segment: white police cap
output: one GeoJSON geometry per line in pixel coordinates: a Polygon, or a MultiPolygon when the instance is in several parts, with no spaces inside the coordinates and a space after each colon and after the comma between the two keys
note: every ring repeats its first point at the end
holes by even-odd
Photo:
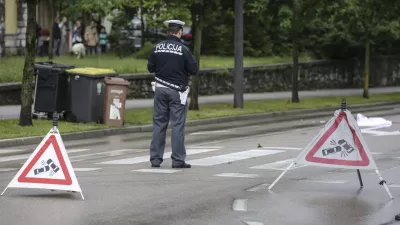
{"type": "Polygon", "coordinates": [[[171,26],[175,26],[173,25],[178,26],[182,26],[186,24],[182,21],[178,20],[166,20],[168,21],[164,21],[164,25],[168,27],[171,26]]]}

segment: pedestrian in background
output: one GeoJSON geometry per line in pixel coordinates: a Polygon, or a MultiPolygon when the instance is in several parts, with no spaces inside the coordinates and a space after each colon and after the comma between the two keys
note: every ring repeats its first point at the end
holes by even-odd
{"type": "Polygon", "coordinates": [[[66,44],[67,26],[67,18],[64,16],[62,20],[59,24],[59,26],[61,33],[60,45],[59,52],[61,56],[64,56],[66,53],[66,44]]]}
{"type": "Polygon", "coordinates": [[[88,55],[89,53],[93,54],[96,54],[97,51],[96,51],[98,43],[98,35],[96,23],[92,20],[89,26],[86,27],[85,32],[85,38],[86,44],[88,47],[88,55]]]}
{"type": "Polygon", "coordinates": [[[171,157],[172,161],[172,168],[191,168],[190,164],[185,163],[186,155],[186,150],[184,145],[186,116],[188,108],[187,103],[187,96],[190,90],[188,83],[190,75],[196,75],[198,70],[197,64],[188,48],[183,45],[180,39],[182,35],[184,22],[177,20],[170,20],[163,23],[168,27],[168,35],[167,40],[161,42],[153,48],[148,60],[148,71],[155,74],[155,78],[154,89],[155,93],[153,115],[153,134],[150,149],[150,161],[153,167],[159,167],[163,160],[163,156],[165,147],[166,131],[171,117],[172,131],[171,135],[172,151],[171,157]]]}
{"type": "Polygon", "coordinates": [[[108,36],[107,31],[106,33],[104,26],[103,28],[102,26],[101,31],[99,35],[99,44],[101,49],[101,53],[105,53],[106,51],[107,46],[108,42],[108,36]]]}
{"type": "Polygon", "coordinates": [[[80,43],[84,44],[84,41],[82,37],[82,30],[81,21],[79,20],[77,20],[73,30],[72,37],[72,47],[75,44],[80,43]]]}
{"type": "Polygon", "coordinates": [[[59,27],[60,19],[61,18],[57,17],[54,22],[52,31],[53,41],[53,55],[58,56],[60,56],[59,51],[60,47],[61,35],[61,31],[59,27]]]}

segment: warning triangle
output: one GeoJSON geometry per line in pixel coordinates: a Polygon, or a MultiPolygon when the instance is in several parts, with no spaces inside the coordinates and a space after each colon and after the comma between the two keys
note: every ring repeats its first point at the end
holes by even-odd
{"type": "Polygon", "coordinates": [[[63,190],[80,192],[83,198],[82,192],[67,154],[64,144],[58,131],[54,132],[52,128],[45,137],[9,184],[6,189],[10,187],[21,188],[35,188],[42,189],[63,190]]]}
{"type": "Polygon", "coordinates": [[[304,150],[299,155],[297,159],[297,163],[301,164],[340,168],[365,169],[376,169],[376,166],[366,143],[358,127],[354,118],[349,110],[343,111],[339,110],[335,112],[335,116],[326,124],[324,128],[304,150]]]}
{"type": "Polygon", "coordinates": [[[18,178],[18,182],[33,183],[53,184],[64,185],[72,185],[72,180],[68,170],[56,139],[55,135],[51,135],[37,153],[27,166],[22,173],[18,178]],[[50,156],[47,161],[45,160],[42,167],[36,167],[36,169],[32,170],[34,166],[38,164],[39,161],[45,152],[51,150],[53,147],[55,154],[51,154],[56,156],[58,163],[59,161],[59,166],[54,163],[50,156]],[[51,178],[47,178],[27,177],[28,173],[32,171],[36,176],[42,172],[49,172],[50,174],[59,172],[63,172],[64,178],[59,179],[51,178]]]}

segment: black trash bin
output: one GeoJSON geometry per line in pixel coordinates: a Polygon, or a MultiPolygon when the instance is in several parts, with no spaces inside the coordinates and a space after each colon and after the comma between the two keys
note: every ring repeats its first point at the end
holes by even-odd
{"type": "Polygon", "coordinates": [[[90,122],[103,123],[104,105],[104,77],[115,77],[119,75],[114,71],[109,69],[87,68],[76,68],[65,71],[69,77],[68,102],[68,114],[66,115],[66,120],[72,122],[80,122],[85,123],[90,122]]]}
{"type": "Polygon", "coordinates": [[[36,78],[34,94],[34,113],[32,113],[33,118],[36,119],[39,113],[46,113],[51,119],[53,111],[60,113],[68,109],[67,99],[68,81],[68,76],[66,76],[65,70],[75,68],[74,66],[68,65],[58,64],[51,62],[36,62],[35,65],[35,74],[36,78]]]}

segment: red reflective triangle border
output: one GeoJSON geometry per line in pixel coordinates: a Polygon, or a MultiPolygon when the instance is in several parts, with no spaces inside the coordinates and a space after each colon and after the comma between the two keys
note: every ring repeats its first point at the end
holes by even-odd
{"type": "Polygon", "coordinates": [[[346,113],[342,111],[338,116],[333,124],[327,131],[317,142],[312,148],[305,158],[306,161],[317,163],[337,165],[354,166],[369,166],[370,161],[361,142],[354,129],[350,125],[346,113]],[[336,130],[344,118],[347,124],[350,129],[356,146],[359,151],[360,155],[362,159],[361,161],[348,160],[332,159],[327,159],[318,157],[314,157],[314,155],[321,147],[326,141],[336,130]]]}
{"type": "Polygon", "coordinates": [[[33,183],[44,184],[65,185],[70,185],[72,184],[72,180],[66,165],[62,154],[56,138],[53,134],[49,138],[42,147],[37,153],[25,169],[18,178],[18,182],[23,183],[33,183]],[[58,179],[38,178],[26,177],[29,172],[44,153],[49,147],[51,143],[52,144],[58,159],[61,168],[64,175],[65,179],[58,179]]]}

